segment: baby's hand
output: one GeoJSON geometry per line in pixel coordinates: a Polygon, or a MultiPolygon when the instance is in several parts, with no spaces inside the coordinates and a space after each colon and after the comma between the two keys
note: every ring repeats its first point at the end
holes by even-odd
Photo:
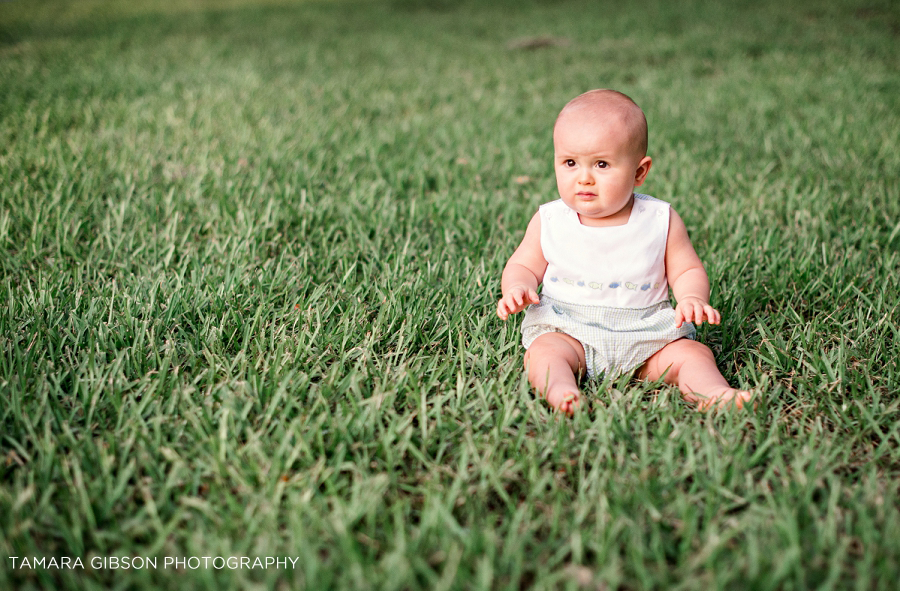
{"type": "Polygon", "coordinates": [[[692,322],[697,325],[702,324],[705,319],[711,324],[718,325],[721,320],[720,313],[709,305],[709,303],[697,297],[691,296],[687,296],[677,303],[675,310],[675,317],[676,327],[680,328],[684,322],[692,322]]]}
{"type": "Polygon", "coordinates": [[[497,314],[501,319],[506,320],[510,314],[514,314],[519,312],[526,308],[529,304],[537,304],[540,302],[539,297],[535,290],[529,287],[522,285],[515,285],[508,290],[498,302],[497,309],[497,314]]]}

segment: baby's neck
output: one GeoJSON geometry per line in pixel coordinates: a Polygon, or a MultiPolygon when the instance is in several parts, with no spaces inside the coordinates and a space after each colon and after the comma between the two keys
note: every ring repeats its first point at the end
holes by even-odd
{"type": "Polygon", "coordinates": [[[623,226],[628,224],[634,204],[634,197],[633,193],[626,205],[616,213],[600,218],[587,218],[576,212],[580,223],[585,226],[592,227],[608,227],[623,226]]]}

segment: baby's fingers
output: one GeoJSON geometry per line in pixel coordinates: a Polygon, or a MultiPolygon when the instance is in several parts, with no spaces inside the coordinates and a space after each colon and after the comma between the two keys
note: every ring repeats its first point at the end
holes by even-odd
{"type": "Polygon", "coordinates": [[[508,295],[502,298],[498,301],[497,312],[498,315],[501,319],[506,320],[510,314],[516,313],[516,308],[515,303],[512,299],[511,295],[508,295]]]}
{"type": "Polygon", "coordinates": [[[699,325],[703,323],[705,316],[705,305],[698,303],[692,305],[693,319],[694,324],[699,325]]]}
{"type": "Polygon", "coordinates": [[[523,299],[525,295],[523,291],[517,289],[510,293],[510,296],[516,312],[522,308],[524,301],[523,299]]]}
{"type": "Polygon", "coordinates": [[[499,299],[497,306],[497,314],[500,319],[506,320],[508,316],[509,312],[505,303],[504,299],[499,299]]]}
{"type": "Polygon", "coordinates": [[[514,314],[521,310],[524,307],[521,302],[521,295],[517,298],[515,293],[512,293],[505,296],[498,301],[497,314],[501,319],[506,320],[510,314],[514,314]]]}
{"type": "Polygon", "coordinates": [[[676,327],[681,327],[684,322],[693,322],[696,324],[700,324],[703,319],[703,305],[699,303],[685,303],[678,306],[676,313],[676,327]]]}
{"type": "Polygon", "coordinates": [[[515,314],[523,310],[530,304],[538,304],[540,300],[538,295],[534,289],[518,288],[513,289],[498,301],[497,312],[498,316],[505,321],[510,314],[515,314]]]}
{"type": "Polygon", "coordinates": [[[718,325],[721,321],[721,317],[719,312],[715,309],[707,305],[704,309],[708,323],[714,325],[718,325]]]}
{"type": "Polygon", "coordinates": [[[694,317],[694,323],[699,325],[706,321],[710,324],[715,325],[719,324],[721,319],[718,311],[707,304],[700,305],[696,303],[693,307],[694,317]]]}

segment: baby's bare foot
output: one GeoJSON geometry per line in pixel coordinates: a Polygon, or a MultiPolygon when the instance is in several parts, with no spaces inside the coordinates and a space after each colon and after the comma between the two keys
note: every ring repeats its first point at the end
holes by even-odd
{"type": "Polygon", "coordinates": [[[738,409],[743,408],[744,404],[753,398],[753,394],[749,391],[744,391],[733,388],[726,388],[720,391],[709,393],[705,395],[701,395],[697,393],[690,394],[686,397],[688,401],[697,404],[697,411],[707,411],[716,408],[724,409],[733,405],[738,409]]]}
{"type": "Polygon", "coordinates": [[[573,391],[569,388],[565,387],[560,387],[556,388],[551,388],[547,393],[547,400],[551,407],[570,416],[572,415],[579,404],[580,398],[580,394],[577,390],[573,391]]]}

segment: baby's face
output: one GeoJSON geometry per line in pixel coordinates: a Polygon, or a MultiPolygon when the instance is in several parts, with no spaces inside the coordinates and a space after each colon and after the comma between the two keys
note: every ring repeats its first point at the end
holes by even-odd
{"type": "Polygon", "coordinates": [[[625,123],[615,116],[586,116],[571,114],[560,119],[554,132],[555,168],[558,191],[563,202],[578,213],[582,223],[586,225],[619,225],[627,222],[634,188],[642,184],[650,165],[650,159],[636,152],[630,139],[625,123]]]}

